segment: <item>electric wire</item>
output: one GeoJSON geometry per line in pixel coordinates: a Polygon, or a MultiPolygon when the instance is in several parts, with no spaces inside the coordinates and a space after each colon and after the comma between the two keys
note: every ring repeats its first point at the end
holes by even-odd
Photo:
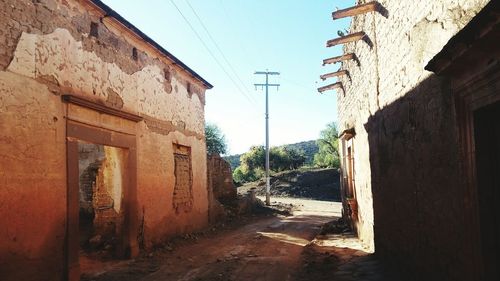
{"type": "MultiPolygon", "coordinates": [[[[219,46],[200,17],[188,0],[186,0],[186,2],[197,19],[214,45],[221,56],[226,63],[229,68],[240,83],[243,89],[245,89],[248,93],[248,89],[246,85],[242,80],[232,65],[227,58],[224,53],[219,46]]],[[[253,99],[252,95],[249,97],[253,99]]]]}
{"type": "MultiPolygon", "coordinates": [[[[244,16],[243,18],[245,19],[247,23],[250,27],[249,32],[245,34],[245,36],[249,36],[253,38],[253,42],[259,42],[256,32],[254,27],[257,26],[252,19],[248,16],[244,16]]],[[[233,17],[232,16],[228,11],[223,3],[223,0],[219,0],[219,4],[221,8],[225,15],[226,19],[228,19],[232,22],[233,21],[233,17]]],[[[252,48],[257,49],[257,53],[259,54],[263,54],[265,53],[260,44],[253,44],[252,48]]],[[[237,40],[237,43],[240,43],[240,48],[246,53],[247,57],[251,57],[249,55],[248,49],[247,49],[245,44],[241,44],[241,42],[237,40]]],[[[259,55],[257,58],[259,62],[262,66],[268,64],[261,58],[263,57],[259,55]]],[[[232,26],[234,25],[229,25],[232,26]]]]}
{"type": "Polygon", "coordinates": [[[231,76],[219,61],[207,45],[200,35],[196,30],[191,23],[182,12],[179,7],[175,4],[174,0],[170,0],[170,1],[193,32],[196,36],[201,42],[202,44],[217,64],[223,71],[242,95],[258,110],[258,109],[255,103],[252,99],[250,99],[248,95],[243,92],[238,85],[231,76]]]}

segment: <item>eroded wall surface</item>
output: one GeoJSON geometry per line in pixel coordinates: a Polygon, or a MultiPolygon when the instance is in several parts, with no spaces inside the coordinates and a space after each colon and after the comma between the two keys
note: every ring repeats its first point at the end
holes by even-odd
{"type": "Polygon", "coordinates": [[[354,61],[344,61],[341,68],[349,70],[351,78],[341,77],[346,93],[338,92],[339,130],[354,128],[356,133],[354,140],[354,174],[359,216],[358,233],[365,243],[392,262],[420,274],[432,272],[430,280],[474,280],[473,273],[467,265],[467,256],[472,251],[467,241],[469,231],[463,218],[464,188],[460,180],[456,131],[452,98],[446,83],[423,69],[428,61],[441,50],[448,40],[470,21],[488,1],[484,0],[403,1],[381,0],[381,4],[388,12],[387,18],[378,13],[370,13],[353,17],[350,32],[365,31],[372,44],[371,48],[364,40],[344,45],[344,53],[355,53],[359,60],[359,65],[354,61]]]}
{"type": "Polygon", "coordinates": [[[143,41],[130,34],[110,17],[106,17],[88,1],[69,1],[61,0],[23,1],[5,0],[0,2],[0,127],[0,226],[0,275],[3,280],[61,280],[64,270],[64,245],[66,222],[66,119],[136,136],[137,146],[137,204],[139,212],[133,215],[141,223],[137,233],[139,243],[146,248],[173,235],[199,229],[207,224],[208,216],[206,154],[204,138],[204,85],[143,41]],[[175,212],[172,201],[175,182],[173,143],[189,147],[191,151],[193,204],[189,212],[175,212]],[[60,97],[64,94],[78,95],[113,108],[134,113],[145,119],[137,123],[63,103],[60,97]]]}
{"type": "Polygon", "coordinates": [[[231,202],[235,200],[237,196],[237,191],[233,183],[232,172],[230,164],[220,156],[216,154],[212,155],[209,155],[207,161],[207,168],[211,179],[210,184],[215,198],[216,199],[223,203],[226,202],[231,202]]]}

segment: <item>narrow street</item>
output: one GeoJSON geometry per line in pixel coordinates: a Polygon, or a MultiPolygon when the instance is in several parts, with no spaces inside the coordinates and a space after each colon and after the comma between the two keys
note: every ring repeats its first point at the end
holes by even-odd
{"type": "Polygon", "coordinates": [[[303,205],[300,210],[294,212],[293,216],[280,218],[276,217],[260,220],[213,239],[206,240],[180,249],[176,254],[178,259],[168,262],[157,272],[143,279],[145,281],[178,280],[296,280],[298,276],[303,275],[301,271],[305,268],[303,258],[304,250],[314,238],[321,225],[329,221],[334,217],[339,215],[340,205],[336,203],[302,200],[292,200],[295,204],[299,203],[303,205]]]}
{"type": "Polygon", "coordinates": [[[237,280],[255,280],[259,281],[290,280],[386,280],[379,265],[373,256],[364,250],[351,233],[318,235],[323,225],[340,216],[341,203],[333,202],[286,198],[273,199],[273,203],[294,204],[293,216],[266,217],[254,219],[247,224],[212,236],[193,240],[175,247],[166,254],[159,257],[143,261],[139,264],[129,263],[118,265],[120,269],[87,280],[131,280],[154,281],[180,280],[184,281],[237,280]]]}

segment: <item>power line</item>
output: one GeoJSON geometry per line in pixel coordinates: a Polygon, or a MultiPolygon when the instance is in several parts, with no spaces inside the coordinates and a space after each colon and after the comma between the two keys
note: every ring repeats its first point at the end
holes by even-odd
{"type": "MultiPolygon", "coordinates": [[[[222,10],[226,19],[229,21],[231,21],[228,26],[235,26],[231,23],[234,22],[232,15],[227,11],[226,5],[223,4],[222,0],[219,0],[220,11],[221,10],[222,10]]],[[[254,29],[255,25],[251,23],[249,17],[245,16],[246,21],[247,19],[247,24],[251,27],[249,33],[245,34],[245,37],[252,36],[253,34],[253,42],[257,42],[257,37],[254,29]]],[[[239,49],[244,51],[246,58],[251,58],[250,53],[247,48],[246,44],[242,44],[240,40],[236,40],[235,44],[236,42],[239,46],[239,49]]],[[[265,64],[261,56],[257,56],[257,60],[258,59],[260,64],[263,65],[265,64]]],[[[260,47],[260,45],[256,44],[255,43],[254,47],[254,49],[256,45],[258,53],[262,54],[260,47]]]]}
{"type": "Polygon", "coordinates": [[[253,101],[242,91],[241,90],[237,84],[231,76],[222,65],[215,56],[210,49],[196,30],[192,25],[188,19],[187,19],[179,8],[175,3],[173,0],[170,0],[170,1],[185,21],[201,42],[202,44],[214,60],[236,87],[241,94],[255,107],[257,107],[254,101],[253,101]]]}
{"type": "Polygon", "coordinates": [[[247,91],[248,91],[248,89],[234,68],[226,57],[224,53],[221,49],[218,44],[213,37],[206,26],[203,22],[198,14],[188,0],[186,0],[186,2],[197,19],[207,34],[209,38],[212,42],[226,63],[227,64],[234,75],[238,80],[241,84],[242,87],[247,91]]]}
{"type": "MultiPolygon", "coordinates": [[[[248,33],[245,34],[245,36],[249,36],[253,37],[253,42],[258,42],[258,38],[256,33],[255,31],[255,27],[257,26],[253,20],[248,15],[250,14],[246,13],[243,17],[251,28],[250,28],[248,33]]],[[[223,3],[222,0],[218,0],[221,7],[221,9],[225,14],[226,18],[232,20],[232,18],[231,14],[227,11],[226,7],[223,3]]],[[[264,52],[261,45],[259,44],[254,44],[253,46],[254,50],[256,47],[259,54],[264,54],[264,52]]],[[[268,62],[264,62],[264,61],[260,55],[256,57],[261,65],[264,65],[268,62]]],[[[241,48],[248,55],[246,56],[250,57],[247,49],[245,44],[240,44],[241,48]]],[[[242,43],[239,40],[238,43],[242,43]]]]}

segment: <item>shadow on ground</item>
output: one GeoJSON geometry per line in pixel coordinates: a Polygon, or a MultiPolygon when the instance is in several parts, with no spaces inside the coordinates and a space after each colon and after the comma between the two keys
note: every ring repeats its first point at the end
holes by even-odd
{"type": "MultiPolygon", "coordinates": [[[[178,240],[157,249],[153,253],[97,276],[88,278],[85,280],[158,281],[277,281],[358,280],[399,280],[389,278],[374,254],[366,252],[354,235],[343,228],[335,228],[343,233],[326,233],[324,225],[340,215],[340,203],[310,200],[288,199],[279,204],[294,204],[298,206],[291,216],[260,216],[243,219],[236,225],[204,235],[193,236],[178,240]]],[[[281,200],[273,197],[273,201],[281,200]]]]}

